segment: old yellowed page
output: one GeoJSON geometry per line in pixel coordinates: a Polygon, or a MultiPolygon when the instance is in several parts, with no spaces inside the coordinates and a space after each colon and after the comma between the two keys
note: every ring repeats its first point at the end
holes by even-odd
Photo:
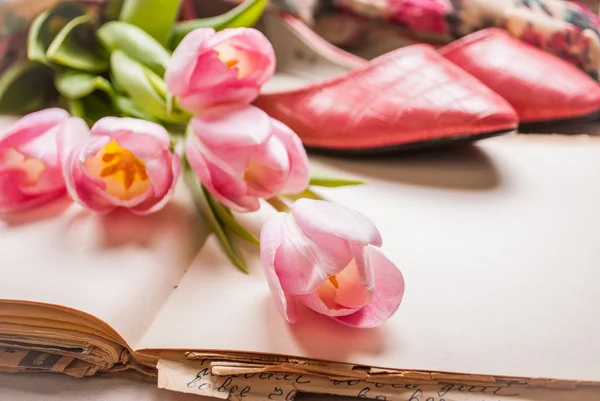
{"type": "Polygon", "coordinates": [[[314,159],[315,165],[342,175],[353,175],[370,181],[367,186],[320,192],[328,198],[362,211],[376,223],[383,235],[385,252],[403,271],[406,282],[405,299],[395,317],[381,327],[365,331],[344,327],[307,311],[297,325],[286,324],[274,308],[255,253],[247,253],[252,274],[244,276],[231,265],[214,238],[210,238],[164,306],[138,348],[229,350],[289,355],[397,369],[592,381],[600,381],[600,292],[597,287],[600,280],[600,139],[583,137],[527,136],[487,140],[474,147],[376,160],[349,161],[314,159]]]}
{"type": "Polygon", "coordinates": [[[391,384],[375,383],[364,380],[340,380],[304,374],[282,373],[254,373],[224,377],[216,375],[207,360],[189,361],[182,360],[169,355],[165,355],[159,362],[158,387],[185,393],[209,396],[214,398],[235,401],[239,400],[254,401],[270,400],[279,401],[294,401],[301,394],[326,394],[385,401],[568,401],[572,400],[585,401],[597,401],[600,397],[600,388],[583,386],[575,389],[556,389],[515,386],[505,387],[493,383],[476,385],[445,383],[432,385],[415,383],[399,384],[391,384]]]}

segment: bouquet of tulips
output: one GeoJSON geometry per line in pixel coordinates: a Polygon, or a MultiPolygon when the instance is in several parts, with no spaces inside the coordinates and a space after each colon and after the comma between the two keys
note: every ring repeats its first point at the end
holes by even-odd
{"type": "Polygon", "coordinates": [[[268,0],[248,0],[221,16],[176,23],[180,5],[178,0],[126,0],[108,4],[100,13],[94,3],[62,2],[38,16],[29,27],[27,59],[10,66],[0,78],[0,108],[5,112],[26,114],[0,135],[0,214],[24,212],[68,195],[84,208],[103,214],[122,207],[142,216],[157,212],[169,202],[181,173],[196,202],[234,264],[244,272],[248,269],[234,237],[259,245],[264,272],[280,313],[292,323],[297,319],[296,305],[302,304],[341,323],[358,327],[373,327],[383,322],[397,310],[405,290],[401,272],[379,249],[382,239],[374,224],[359,212],[319,199],[310,186],[358,185],[359,181],[309,177],[309,160],[300,140],[292,130],[251,104],[276,69],[273,46],[261,32],[251,28],[259,19],[268,0]],[[260,241],[236,220],[236,213],[254,212],[267,203],[280,211],[263,225],[260,241]]]}

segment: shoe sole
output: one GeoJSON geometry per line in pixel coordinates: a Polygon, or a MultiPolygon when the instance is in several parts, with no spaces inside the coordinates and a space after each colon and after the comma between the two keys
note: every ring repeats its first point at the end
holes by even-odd
{"type": "Polygon", "coordinates": [[[373,148],[340,149],[324,148],[305,146],[306,151],[316,155],[335,156],[346,156],[350,157],[363,156],[371,156],[392,153],[405,153],[463,145],[481,140],[509,134],[516,133],[516,130],[510,130],[506,131],[497,131],[489,133],[479,134],[470,134],[458,136],[441,138],[389,146],[373,148]]]}
{"type": "Polygon", "coordinates": [[[582,124],[594,122],[600,120],[600,110],[595,112],[581,117],[551,120],[540,122],[524,123],[520,124],[519,131],[521,133],[557,133],[557,128],[560,129],[560,125],[582,124]]]}

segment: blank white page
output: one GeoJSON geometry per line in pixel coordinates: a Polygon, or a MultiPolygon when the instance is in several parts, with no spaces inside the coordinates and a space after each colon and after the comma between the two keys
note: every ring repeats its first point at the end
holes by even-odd
{"type": "Polygon", "coordinates": [[[252,275],[243,275],[229,263],[214,237],[210,238],[137,347],[249,351],[290,355],[384,367],[434,371],[600,381],[600,155],[600,138],[549,136],[514,136],[482,141],[476,146],[435,152],[362,160],[312,158],[315,166],[336,173],[368,179],[368,186],[322,191],[324,196],[361,211],[375,222],[384,237],[384,251],[403,271],[406,282],[406,294],[397,314],[382,327],[366,330],[344,327],[306,310],[298,324],[287,324],[275,310],[255,252],[247,252],[252,275]]]}

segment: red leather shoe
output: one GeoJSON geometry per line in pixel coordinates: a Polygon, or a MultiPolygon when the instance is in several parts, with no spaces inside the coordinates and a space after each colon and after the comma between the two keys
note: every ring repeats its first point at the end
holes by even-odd
{"type": "Polygon", "coordinates": [[[490,28],[466,36],[440,49],[439,53],[452,62],[478,79],[508,101],[518,112],[521,123],[534,123],[558,120],[574,119],[597,115],[600,111],[600,85],[593,79],[573,65],[548,53],[513,38],[504,30],[496,28],[490,28]]]}
{"type": "Polygon", "coordinates": [[[273,117],[279,119],[297,132],[307,148],[349,153],[438,146],[459,141],[481,139],[514,131],[518,124],[516,112],[507,102],[476,79],[444,58],[430,45],[414,45],[394,51],[368,62],[331,46],[293,16],[265,15],[262,28],[274,45],[278,62],[278,73],[265,87],[255,104],[273,117]]]}

